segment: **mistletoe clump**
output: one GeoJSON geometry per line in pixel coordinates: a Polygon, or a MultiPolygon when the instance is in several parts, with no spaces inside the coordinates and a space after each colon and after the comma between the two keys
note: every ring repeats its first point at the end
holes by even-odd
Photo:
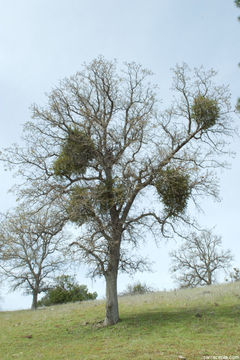
{"type": "Polygon", "coordinates": [[[236,109],[239,113],[240,111],[240,97],[237,102],[236,109]]]}
{"type": "Polygon", "coordinates": [[[107,183],[101,183],[96,186],[95,191],[95,197],[97,206],[99,206],[101,211],[104,213],[111,208],[114,202],[112,190],[112,184],[105,182],[107,183]]]}
{"type": "Polygon", "coordinates": [[[77,223],[79,225],[83,225],[87,220],[93,216],[93,213],[91,209],[91,204],[89,198],[89,192],[86,188],[75,185],[71,190],[71,191],[68,204],[66,209],[69,217],[70,221],[77,223]]]}
{"type": "Polygon", "coordinates": [[[155,185],[157,191],[161,198],[167,212],[172,216],[183,213],[186,208],[188,199],[189,199],[191,191],[190,192],[189,176],[185,174],[181,171],[177,169],[167,168],[166,170],[162,170],[158,175],[155,185]]]}
{"type": "Polygon", "coordinates": [[[54,174],[61,177],[67,176],[71,176],[73,174],[84,174],[89,163],[94,157],[95,153],[94,145],[91,139],[86,134],[81,131],[77,129],[71,129],[64,143],[61,148],[61,151],[53,166],[54,174]]]}
{"type": "Polygon", "coordinates": [[[109,181],[107,181],[99,184],[96,188],[96,198],[97,202],[100,207],[101,211],[105,212],[112,208],[115,205],[121,205],[125,198],[125,193],[123,185],[122,185],[117,182],[113,180],[109,181]]]}
{"type": "Polygon", "coordinates": [[[199,126],[201,126],[203,130],[206,130],[216,124],[220,114],[220,110],[217,101],[208,97],[205,97],[201,95],[200,95],[195,98],[191,109],[192,111],[192,117],[196,122],[199,126]]]}

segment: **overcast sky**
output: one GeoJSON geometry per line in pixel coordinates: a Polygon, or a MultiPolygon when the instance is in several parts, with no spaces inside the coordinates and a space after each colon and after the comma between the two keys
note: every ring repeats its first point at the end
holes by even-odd
{"type": "MultiPolygon", "coordinates": [[[[218,70],[218,83],[230,84],[234,104],[240,93],[239,83],[240,71],[237,65],[240,60],[239,42],[240,36],[240,23],[236,20],[239,13],[232,0],[100,0],[0,0],[0,117],[1,121],[0,146],[5,147],[20,141],[23,123],[31,118],[29,108],[32,103],[44,104],[46,100],[45,93],[51,90],[61,78],[69,76],[81,68],[81,63],[89,61],[101,54],[109,60],[116,58],[120,61],[137,61],[153,71],[160,88],[160,96],[163,100],[163,105],[170,102],[171,69],[177,63],[185,62],[194,68],[201,65],[218,70]]],[[[207,227],[215,226],[215,232],[222,236],[224,247],[232,250],[235,256],[235,264],[240,267],[240,236],[239,217],[240,191],[239,183],[240,173],[240,142],[236,138],[231,145],[236,152],[235,160],[229,159],[232,165],[232,169],[220,173],[222,203],[217,203],[208,198],[202,203],[205,213],[197,215],[201,224],[207,227]]],[[[139,280],[159,289],[169,289],[175,286],[168,273],[169,260],[168,251],[177,245],[173,241],[167,244],[163,242],[157,249],[152,242],[143,251],[155,262],[152,274],[138,274],[132,279],[122,275],[119,279],[119,291],[123,290],[127,284],[139,280]]],[[[4,172],[0,167],[1,184],[0,201],[2,211],[14,206],[16,201],[7,191],[14,182],[12,174],[4,172]]],[[[1,309],[16,309],[30,306],[31,298],[18,293],[6,295],[1,290],[2,298],[0,305],[1,309]]],[[[91,290],[96,290],[102,297],[104,294],[104,282],[99,280],[93,283],[85,277],[85,269],[80,267],[78,277],[79,281],[88,285],[91,290]]]]}

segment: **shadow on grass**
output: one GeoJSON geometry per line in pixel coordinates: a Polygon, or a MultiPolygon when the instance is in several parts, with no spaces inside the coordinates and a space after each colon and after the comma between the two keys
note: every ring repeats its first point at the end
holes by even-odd
{"type": "Polygon", "coordinates": [[[228,305],[222,306],[216,306],[212,305],[206,307],[198,308],[200,307],[192,308],[194,307],[183,309],[185,308],[180,309],[176,311],[165,311],[157,310],[153,311],[136,313],[129,316],[124,314],[121,318],[122,322],[119,324],[123,324],[128,327],[138,329],[142,327],[144,328],[153,329],[156,327],[160,327],[162,328],[166,327],[169,329],[172,327],[187,327],[191,328],[191,325],[202,325],[206,324],[209,326],[218,323],[234,323],[235,326],[240,326],[240,306],[232,306],[228,305]]]}

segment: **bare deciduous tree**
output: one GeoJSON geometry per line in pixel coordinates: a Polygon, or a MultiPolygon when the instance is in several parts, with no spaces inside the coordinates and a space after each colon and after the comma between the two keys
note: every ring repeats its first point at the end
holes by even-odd
{"type": "Polygon", "coordinates": [[[217,271],[221,269],[225,270],[230,266],[233,259],[230,250],[221,250],[222,241],[220,237],[212,234],[210,230],[206,231],[203,231],[199,237],[196,233],[192,233],[184,242],[179,249],[170,253],[172,260],[172,265],[171,270],[173,273],[175,278],[181,287],[193,287],[213,284],[216,280],[215,276],[217,271]]]}
{"type": "Polygon", "coordinates": [[[229,275],[229,280],[228,278],[224,280],[228,281],[230,280],[232,282],[240,281],[240,269],[236,267],[235,267],[231,270],[233,271],[230,271],[228,275],[229,275]]]}
{"type": "Polygon", "coordinates": [[[9,280],[10,286],[12,290],[19,288],[24,288],[28,294],[32,294],[33,299],[32,304],[32,309],[36,309],[38,294],[45,290],[49,282],[53,277],[55,272],[61,269],[65,262],[62,251],[64,240],[63,236],[61,232],[62,228],[62,222],[57,221],[58,212],[52,213],[46,210],[33,214],[28,213],[18,209],[13,213],[9,213],[4,216],[0,224],[0,244],[1,248],[0,263],[0,271],[5,279],[9,280]]]}
{"type": "Polygon", "coordinates": [[[180,232],[179,224],[191,224],[186,209],[188,201],[193,200],[197,204],[197,198],[203,194],[217,196],[218,192],[214,169],[225,164],[219,158],[227,152],[225,140],[233,134],[229,92],[227,87],[214,85],[213,79],[216,74],[213,70],[205,71],[201,68],[191,71],[185,64],[174,69],[173,89],[176,93],[173,104],[170,108],[163,112],[159,111],[160,103],[157,98],[157,87],[149,82],[151,72],[134,63],[128,63],[119,73],[116,62],[109,62],[100,56],[69,79],[63,80],[57,88],[49,94],[47,107],[32,106],[33,120],[25,125],[24,137],[27,145],[25,149],[15,146],[6,150],[3,159],[12,166],[17,166],[20,174],[27,181],[19,188],[20,196],[39,206],[53,204],[57,201],[62,210],[63,217],[67,216],[80,230],[79,238],[72,242],[72,248],[78,249],[82,258],[90,265],[93,275],[103,275],[106,280],[106,313],[105,324],[115,324],[119,319],[117,292],[117,277],[119,271],[133,271],[145,268],[146,264],[145,259],[137,258],[131,251],[146,235],[145,231],[151,231],[154,236],[160,230],[163,236],[170,236],[172,232],[180,232]],[[146,201],[147,196],[154,197],[156,201],[146,201]]]}

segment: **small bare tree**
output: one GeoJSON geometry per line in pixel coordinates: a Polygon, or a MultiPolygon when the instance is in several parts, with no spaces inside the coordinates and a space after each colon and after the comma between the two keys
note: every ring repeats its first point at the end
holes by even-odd
{"type": "MultiPolygon", "coordinates": [[[[230,273],[228,274],[231,282],[236,282],[240,281],[240,269],[236,267],[235,267],[231,270],[233,271],[228,272],[230,273]]],[[[229,281],[227,277],[226,281],[229,281]]]]}
{"type": "Polygon", "coordinates": [[[0,245],[1,249],[0,260],[0,271],[4,278],[10,281],[10,289],[24,288],[28,294],[32,294],[33,298],[32,305],[32,309],[36,309],[38,294],[46,290],[49,282],[53,277],[55,272],[61,269],[66,260],[62,253],[64,239],[61,231],[63,226],[62,221],[58,222],[57,218],[58,216],[57,212],[51,213],[45,210],[34,214],[28,213],[18,209],[13,213],[9,213],[4,216],[0,224],[0,245]]]}
{"type": "Polygon", "coordinates": [[[199,237],[196,233],[192,233],[184,242],[179,249],[170,253],[172,260],[172,265],[171,270],[180,287],[193,287],[213,284],[216,280],[215,276],[217,271],[221,269],[225,270],[230,266],[233,259],[230,250],[221,250],[222,241],[220,237],[212,234],[212,232],[208,230],[209,231],[203,231],[199,237]]]}
{"type": "Polygon", "coordinates": [[[146,265],[145,259],[137,258],[131,249],[137,246],[140,240],[146,238],[144,231],[151,231],[153,236],[161,231],[163,236],[170,236],[174,231],[179,232],[179,224],[193,224],[186,212],[187,204],[191,200],[198,204],[198,196],[207,195],[218,196],[218,191],[214,169],[225,164],[218,157],[229,153],[226,144],[226,137],[233,134],[229,91],[227,87],[214,84],[215,70],[206,71],[202,68],[191,71],[185,64],[174,69],[173,88],[176,94],[172,106],[165,111],[159,112],[160,103],[156,94],[158,88],[149,82],[151,72],[136,63],[127,63],[119,72],[116,62],[107,61],[100,56],[69,79],[65,79],[49,94],[47,107],[33,106],[33,120],[27,123],[24,130],[25,148],[15,146],[5,151],[2,159],[12,166],[17,166],[20,174],[26,181],[19,189],[19,196],[38,207],[58,203],[62,211],[61,216],[68,217],[69,221],[74,222],[79,230],[79,236],[71,245],[89,265],[93,275],[104,276],[106,281],[106,311],[105,324],[115,324],[119,319],[117,291],[117,279],[119,271],[134,271],[144,269],[146,265]],[[145,201],[148,196],[157,201],[145,201]]]}

